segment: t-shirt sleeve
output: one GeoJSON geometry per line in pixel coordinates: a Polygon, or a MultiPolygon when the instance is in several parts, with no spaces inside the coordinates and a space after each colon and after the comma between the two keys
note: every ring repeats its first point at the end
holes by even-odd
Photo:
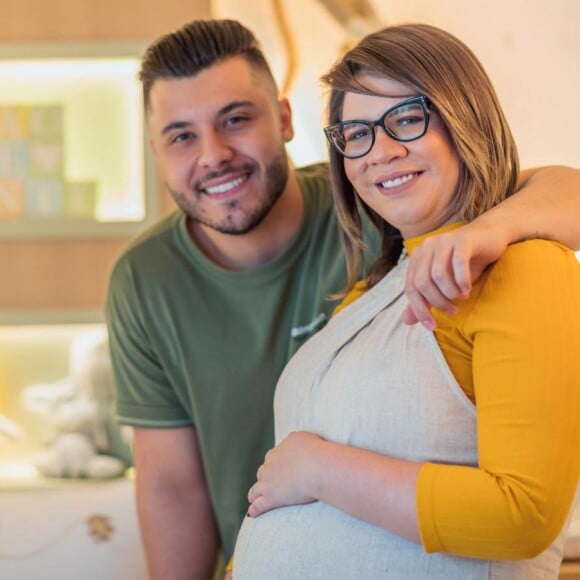
{"type": "Polygon", "coordinates": [[[133,268],[126,257],[116,265],[110,280],[105,310],[109,339],[109,344],[116,389],[116,407],[119,423],[137,427],[169,428],[190,425],[192,421],[184,409],[169,381],[167,372],[158,356],[143,304],[137,288],[133,268]]]}
{"type": "Polygon", "coordinates": [[[471,315],[466,319],[464,333],[473,346],[473,379],[478,425],[478,448],[479,464],[476,468],[428,463],[420,471],[417,494],[419,525],[423,544],[427,552],[443,552],[478,558],[505,559],[530,558],[546,549],[560,532],[568,514],[577,488],[580,470],[580,267],[572,253],[557,244],[541,241],[531,241],[511,247],[491,270],[471,315]]]}

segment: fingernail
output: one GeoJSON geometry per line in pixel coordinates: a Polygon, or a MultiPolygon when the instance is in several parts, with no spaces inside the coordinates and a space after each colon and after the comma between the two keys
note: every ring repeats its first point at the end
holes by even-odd
{"type": "Polygon", "coordinates": [[[435,322],[432,320],[424,320],[422,321],[421,322],[422,326],[425,328],[429,331],[433,331],[435,328],[435,322]]]}

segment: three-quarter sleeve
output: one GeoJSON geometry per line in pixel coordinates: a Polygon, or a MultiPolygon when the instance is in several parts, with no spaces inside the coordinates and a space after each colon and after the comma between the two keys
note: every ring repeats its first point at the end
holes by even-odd
{"type": "Polygon", "coordinates": [[[535,240],[511,246],[497,263],[487,271],[475,287],[471,300],[458,304],[459,312],[455,317],[437,314],[438,323],[443,326],[437,337],[445,357],[460,384],[476,405],[478,428],[478,467],[467,467],[427,463],[421,468],[417,492],[417,505],[421,538],[426,551],[493,559],[530,558],[547,548],[559,533],[566,519],[577,487],[580,469],[580,266],[572,252],[555,243],[535,240]]]}

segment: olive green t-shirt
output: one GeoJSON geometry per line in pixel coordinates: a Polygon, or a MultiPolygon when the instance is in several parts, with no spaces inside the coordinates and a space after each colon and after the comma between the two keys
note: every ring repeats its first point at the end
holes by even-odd
{"type": "Polygon", "coordinates": [[[225,557],[232,555],[238,529],[247,509],[247,494],[267,450],[273,446],[273,393],[281,371],[293,353],[328,320],[336,303],[327,296],[344,288],[345,266],[329,189],[327,165],[321,164],[296,170],[306,205],[303,220],[297,236],[282,255],[259,268],[243,271],[228,271],[212,263],[197,247],[189,235],[182,212],[174,212],[139,238],[119,259],[112,274],[106,308],[111,352],[117,387],[117,409],[120,423],[138,427],[165,428],[193,425],[196,429],[225,557]]]}

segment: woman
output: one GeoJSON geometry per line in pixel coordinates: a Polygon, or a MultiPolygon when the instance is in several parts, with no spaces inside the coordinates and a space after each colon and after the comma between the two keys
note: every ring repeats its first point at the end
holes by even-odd
{"type": "Polygon", "coordinates": [[[270,451],[249,494],[250,507],[236,546],[234,578],[341,578],[542,579],[558,577],[563,536],[576,492],[580,467],[580,332],[580,269],[573,253],[557,243],[535,240],[514,245],[481,277],[467,300],[457,303],[454,316],[436,312],[436,332],[403,325],[406,252],[413,252],[427,237],[469,221],[509,196],[515,188],[518,169],[517,150],[491,83],[473,53],[455,37],[426,24],[391,27],[367,36],[324,77],[331,88],[328,135],[330,143],[335,202],[342,227],[349,269],[347,306],[293,357],[279,381],[275,401],[277,447],[270,451]],[[356,285],[361,249],[359,210],[367,211],[383,235],[383,253],[366,281],[356,285]]]}

